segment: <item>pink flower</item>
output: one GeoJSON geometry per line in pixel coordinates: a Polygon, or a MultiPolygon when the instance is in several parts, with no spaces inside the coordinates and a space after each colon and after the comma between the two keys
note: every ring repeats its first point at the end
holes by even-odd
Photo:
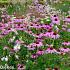
{"type": "Polygon", "coordinates": [[[51,16],[52,23],[55,24],[60,25],[60,18],[59,20],[58,16],[54,15],[55,16],[51,16]]]}
{"type": "Polygon", "coordinates": [[[43,55],[44,53],[44,51],[43,50],[39,50],[35,53],[38,55],[43,55]]]}
{"type": "Polygon", "coordinates": [[[52,20],[56,18],[58,18],[58,16],[56,15],[52,15],[51,18],[52,20]]]}
{"type": "Polygon", "coordinates": [[[50,38],[52,33],[53,33],[52,30],[51,32],[47,32],[43,35],[50,38]]]}
{"type": "Polygon", "coordinates": [[[51,36],[51,38],[56,39],[57,39],[61,36],[59,34],[55,33],[54,32],[51,36]]]}
{"type": "Polygon", "coordinates": [[[39,38],[40,38],[45,35],[42,33],[40,35],[39,33],[39,38]]]}
{"type": "Polygon", "coordinates": [[[67,32],[70,32],[70,29],[67,29],[67,32]]]}
{"type": "Polygon", "coordinates": [[[15,43],[18,44],[16,43],[21,44],[21,41],[20,40],[16,40],[15,43]]]}
{"type": "Polygon", "coordinates": [[[52,53],[50,54],[54,53],[58,53],[57,52],[54,48],[50,47],[46,49],[45,52],[46,53],[52,53]]]}
{"type": "Polygon", "coordinates": [[[27,46],[28,50],[34,50],[36,48],[33,46],[29,45],[27,46]]]}
{"type": "Polygon", "coordinates": [[[7,30],[3,31],[1,33],[2,35],[6,35],[10,32],[7,30]]]}
{"type": "Polygon", "coordinates": [[[36,38],[37,43],[38,42],[42,42],[44,40],[41,38],[36,38]]]}
{"type": "Polygon", "coordinates": [[[34,59],[38,57],[38,55],[36,54],[32,54],[31,57],[32,58],[34,59]]]}
{"type": "Polygon", "coordinates": [[[36,46],[39,47],[43,46],[43,43],[41,42],[36,42],[36,46]]]}
{"type": "Polygon", "coordinates": [[[47,32],[43,35],[50,38],[56,39],[60,37],[60,35],[56,33],[51,31],[52,32],[47,32]]]}
{"type": "Polygon", "coordinates": [[[69,48],[65,48],[61,47],[63,48],[59,48],[60,52],[64,52],[65,53],[70,52],[70,49],[69,48]]]}
{"type": "Polygon", "coordinates": [[[16,30],[24,30],[24,28],[22,27],[18,27],[20,28],[16,28],[16,30]]]}
{"type": "Polygon", "coordinates": [[[32,34],[32,31],[30,30],[27,32],[30,34],[32,34]]]}
{"type": "Polygon", "coordinates": [[[17,70],[25,70],[26,67],[22,64],[18,64],[17,66],[17,70]]]}
{"type": "Polygon", "coordinates": [[[27,46],[28,50],[34,50],[36,45],[35,43],[32,43],[27,46]]]}
{"type": "Polygon", "coordinates": [[[63,42],[62,44],[66,46],[69,46],[70,44],[70,42],[63,42]]]}
{"type": "Polygon", "coordinates": [[[70,22],[70,16],[66,17],[64,21],[69,22],[70,22]]]}
{"type": "Polygon", "coordinates": [[[34,50],[36,48],[34,47],[39,47],[43,46],[42,42],[37,42],[33,43],[27,46],[29,50],[34,50]]]}

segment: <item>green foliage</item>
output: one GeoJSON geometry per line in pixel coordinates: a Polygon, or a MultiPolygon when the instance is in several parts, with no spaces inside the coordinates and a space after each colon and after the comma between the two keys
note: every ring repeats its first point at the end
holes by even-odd
{"type": "Polygon", "coordinates": [[[8,3],[9,3],[9,0],[0,0],[0,3],[5,3],[3,4],[8,3]]]}
{"type": "Polygon", "coordinates": [[[59,66],[61,61],[60,57],[56,54],[46,54],[44,55],[40,57],[39,57],[37,62],[39,63],[37,64],[43,64],[39,66],[41,66],[44,65],[44,63],[47,69],[49,67],[54,68],[55,66],[59,66]]]}
{"type": "Polygon", "coordinates": [[[0,43],[0,45],[5,46],[6,45],[11,47],[14,46],[9,43],[9,38],[12,38],[14,36],[12,35],[16,35],[12,32],[2,38],[0,40],[1,45],[0,43]]]}
{"type": "Polygon", "coordinates": [[[8,5],[7,10],[7,11],[9,14],[13,14],[15,12],[19,14],[25,14],[27,9],[28,9],[28,4],[29,6],[32,2],[32,0],[25,0],[27,1],[23,4],[18,3],[14,4],[12,4],[8,5]]]}
{"type": "Polygon", "coordinates": [[[19,38],[23,38],[22,39],[26,44],[30,44],[30,43],[34,42],[34,37],[33,36],[28,34],[28,33],[22,31],[18,31],[19,35],[18,36],[19,38]]]}
{"type": "Polygon", "coordinates": [[[64,32],[60,32],[61,37],[63,41],[70,41],[70,32],[62,31],[64,32]]]}
{"type": "Polygon", "coordinates": [[[56,4],[52,5],[58,10],[61,10],[62,14],[64,12],[67,12],[70,8],[69,9],[70,5],[70,1],[64,1],[61,3],[56,4]]]}
{"type": "Polygon", "coordinates": [[[27,64],[26,62],[26,70],[30,70],[28,69],[32,70],[33,64],[33,62],[29,60],[27,64]]]}
{"type": "Polygon", "coordinates": [[[0,46],[0,58],[3,54],[3,46],[0,46]]]}
{"type": "Polygon", "coordinates": [[[7,8],[7,12],[10,14],[14,14],[12,13],[16,12],[20,14],[21,12],[21,14],[25,13],[25,12],[27,8],[27,6],[23,4],[24,5],[18,4],[14,4],[16,5],[9,5],[7,8]]]}
{"type": "Polygon", "coordinates": [[[18,53],[21,57],[19,58],[26,58],[26,56],[28,53],[28,51],[26,47],[25,46],[21,46],[20,52],[18,53]]]}

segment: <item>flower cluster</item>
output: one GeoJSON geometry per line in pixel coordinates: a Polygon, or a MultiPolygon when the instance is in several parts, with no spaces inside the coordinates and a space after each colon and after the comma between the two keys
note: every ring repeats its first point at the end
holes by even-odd
{"type": "MultiPolygon", "coordinates": [[[[1,47],[0,48],[2,52],[0,52],[1,53],[0,57],[1,55],[1,61],[6,63],[14,65],[16,68],[17,66],[17,70],[30,70],[28,69],[25,68],[29,68],[31,67],[27,67],[33,63],[33,65],[36,65],[40,63],[37,63],[38,59],[40,59],[39,57],[46,55],[52,55],[63,56],[70,53],[70,47],[69,49],[70,43],[70,16],[65,17],[65,15],[63,20],[62,20],[59,15],[55,14],[50,15],[50,14],[46,16],[46,11],[47,13],[46,9],[51,7],[49,5],[47,6],[40,4],[38,4],[38,0],[35,0],[34,5],[36,5],[32,8],[36,8],[35,9],[38,15],[41,15],[41,17],[39,16],[34,16],[34,14],[37,15],[34,13],[29,13],[25,16],[23,15],[19,17],[18,17],[15,15],[8,15],[8,14],[4,12],[1,16],[0,29],[0,43],[1,47]]],[[[43,67],[48,67],[46,66],[50,67],[48,65],[44,65],[43,67]]],[[[52,10],[50,8],[48,12],[52,10]]],[[[59,61],[55,62],[58,63],[58,62],[59,61]]],[[[50,65],[53,66],[55,65],[50,65]]],[[[41,64],[43,64],[42,62],[41,64]]],[[[39,66],[41,66],[40,64],[39,66]]],[[[57,69],[56,67],[55,69],[57,69]]],[[[33,69],[29,69],[31,70],[33,69]]]]}

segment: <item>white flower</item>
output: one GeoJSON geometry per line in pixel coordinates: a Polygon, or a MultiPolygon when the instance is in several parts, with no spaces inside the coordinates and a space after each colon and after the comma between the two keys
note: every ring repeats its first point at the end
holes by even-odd
{"type": "Polygon", "coordinates": [[[15,38],[15,36],[12,37],[14,38],[10,38],[9,42],[13,42],[15,38]]]}
{"type": "Polygon", "coordinates": [[[15,55],[16,59],[19,59],[18,55],[15,55]]]}
{"type": "Polygon", "coordinates": [[[20,50],[20,46],[22,46],[20,44],[16,44],[14,47],[15,52],[16,51],[20,50]]]}
{"type": "Polygon", "coordinates": [[[8,61],[8,56],[1,58],[2,61],[8,61]]]}
{"type": "Polygon", "coordinates": [[[1,60],[4,61],[5,57],[2,57],[1,60]]]}
{"type": "Polygon", "coordinates": [[[8,61],[8,56],[6,56],[5,59],[5,61],[8,61]]]}

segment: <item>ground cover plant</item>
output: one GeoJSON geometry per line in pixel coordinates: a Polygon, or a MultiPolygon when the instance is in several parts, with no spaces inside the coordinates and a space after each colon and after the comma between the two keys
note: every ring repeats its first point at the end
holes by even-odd
{"type": "Polygon", "coordinates": [[[58,4],[62,5],[60,6],[57,5],[56,8],[54,3],[52,6],[51,1],[47,3],[45,0],[40,1],[36,0],[35,0],[30,3],[28,2],[24,3],[26,4],[21,5],[20,3],[13,5],[13,4],[7,7],[8,8],[4,11],[1,11],[0,14],[0,69],[3,70],[70,70],[70,14],[69,12],[70,8],[69,1],[64,1],[66,2],[58,3],[58,4]],[[63,8],[64,6],[68,8],[65,9],[63,8]],[[63,5],[64,4],[66,5],[63,5]]]}

